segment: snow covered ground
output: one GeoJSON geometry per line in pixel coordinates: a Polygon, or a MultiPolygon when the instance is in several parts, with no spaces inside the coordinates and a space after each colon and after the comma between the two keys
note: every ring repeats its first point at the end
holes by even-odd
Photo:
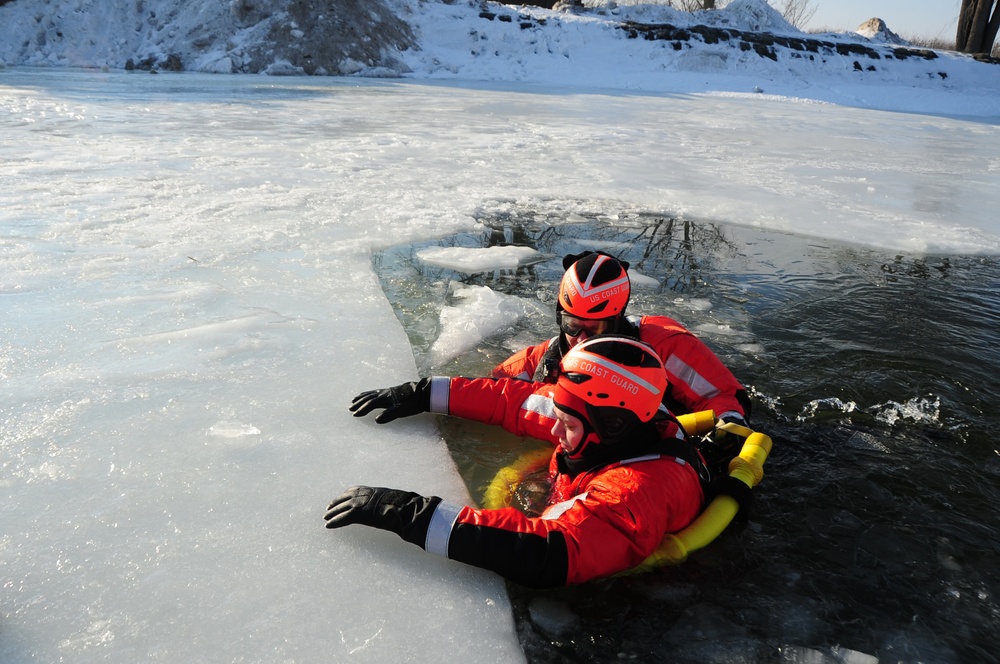
{"type": "Polygon", "coordinates": [[[686,13],[652,2],[588,0],[586,11],[567,12],[468,0],[450,3],[422,0],[367,0],[326,5],[285,0],[262,4],[245,1],[180,3],[175,0],[150,0],[122,5],[91,0],[17,0],[0,8],[0,63],[14,65],[130,68],[228,73],[316,74],[531,83],[650,93],[691,92],[761,93],[889,110],[985,116],[999,116],[1000,65],[978,62],[966,55],[911,48],[894,42],[892,32],[807,35],[795,29],[763,0],[736,0],[721,10],[686,13]]]}

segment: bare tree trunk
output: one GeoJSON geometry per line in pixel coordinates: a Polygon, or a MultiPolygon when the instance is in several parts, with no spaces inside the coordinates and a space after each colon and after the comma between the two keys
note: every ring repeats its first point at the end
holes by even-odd
{"type": "Polygon", "coordinates": [[[971,25],[976,3],[974,0],[962,0],[957,24],[956,35],[956,51],[965,52],[968,44],[971,25]]]}
{"type": "Polygon", "coordinates": [[[990,53],[1000,27],[1000,6],[994,7],[998,0],[962,0],[956,34],[956,49],[962,52],[971,53],[990,53]]]}
{"type": "Polygon", "coordinates": [[[993,45],[996,41],[997,37],[1000,32],[1000,4],[994,10],[985,32],[983,42],[983,52],[987,53],[991,53],[993,49],[993,45]]]}

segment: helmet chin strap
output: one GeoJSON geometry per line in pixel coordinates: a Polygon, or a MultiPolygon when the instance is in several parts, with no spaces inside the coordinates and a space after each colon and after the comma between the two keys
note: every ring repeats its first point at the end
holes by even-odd
{"type": "Polygon", "coordinates": [[[585,434],[580,444],[573,451],[567,451],[567,456],[571,459],[579,459],[583,457],[585,452],[588,448],[592,449],[591,444],[598,445],[600,441],[596,433],[592,432],[585,433],[585,434]]]}

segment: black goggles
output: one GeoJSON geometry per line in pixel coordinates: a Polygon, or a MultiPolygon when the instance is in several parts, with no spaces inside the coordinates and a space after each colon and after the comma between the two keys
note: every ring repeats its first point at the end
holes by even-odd
{"type": "Polygon", "coordinates": [[[571,337],[578,337],[582,332],[586,332],[588,337],[592,337],[613,331],[615,325],[616,317],[597,319],[581,319],[560,310],[559,315],[559,327],[562,332],[571,337]]]}

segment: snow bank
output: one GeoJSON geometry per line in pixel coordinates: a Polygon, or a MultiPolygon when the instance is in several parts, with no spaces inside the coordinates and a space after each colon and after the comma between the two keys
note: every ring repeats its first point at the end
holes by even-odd
{"type": "Polygon", "coordinates": [[[528,84],[653,93],[726,92],[761,92],[891,110],[997,116],[1000,112],[1000,68],[953,52],[911,48],[882,24],[843,34],[806,35],[793,27],[764,0],[736,0],[723,9],[686,13],[657,2],[587,0],[585,10],[561,11],[472,0],[450,2],[423,0],[346,0],[333,6],[282,0],[260,5],[249,0],[209,1],[147,0],[122,6],[97,0],[19,0],[0,7],[0,63],[19,65],[286,75],[330,75],[473,81],[504,81],[528,84]],[[888,88],[913,92],[878,94],[888,88]]]}

